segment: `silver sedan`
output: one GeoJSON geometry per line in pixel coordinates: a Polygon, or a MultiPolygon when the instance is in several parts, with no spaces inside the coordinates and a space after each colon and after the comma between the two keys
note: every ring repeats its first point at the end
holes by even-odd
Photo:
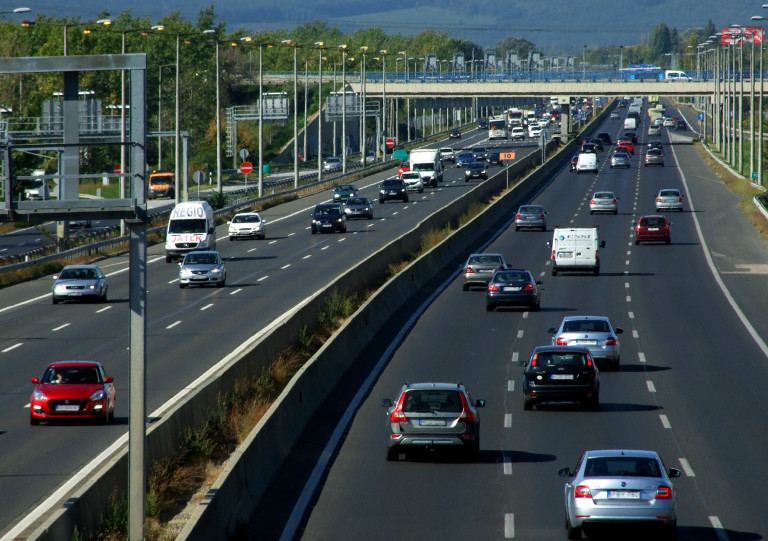
{"type": "Polygon", "coordinates": [[[568,316],[563,319],[558,329],[551,328],[547,331],[554,335],[552,339],[552,345],[563,346],[576,346],[587,347],[597,363],[607,365],[611,370],[618,370],[620,362],[620,345],[617,335],[623,333],[623,329],[619,327],[614,328],[608,317],[584,315],[586,316],[568,316]]]}
{"type": "Polygon", "coordinates": [[[605,212],[614,214],[617,214],[618,208],[618,198],[612,191],[598,191],[600,192],[595,192],[590,200],[590,215],[599,212],[605,212]]]}
{"type": "Polygon", "coordinates": [[[91,301],[106,302],[108,286],[107,278],[97,265],[70,265],[64,267],[58,275],[54,276],[55,282],[52,289],[52,303],[56,304],[62,300],[81,301],[91,301]]]}
{"type": "Polygon", "coordinates": [[[630,155],[625,152],[614,152],[610,160],[610,168],[623,167],[630,168],[631,166],[630,155]]]}
{"type": "Polygon", "coordinates": [[[564,487],[566,520],[565,524],[569,539],[581,539],[583,527],[593,525],[631,525],[633,533],[639,524],[663,528],[663,538],[676,539],[677,518],[676,511],[676,489],[670,478],[680,477],[680,470],[672,468],[666,469],[659,455],[655,451],[619,449],[606,450],[589,450],[584,453],[573,470],[566,468],[559,469],[559,475],[568,479],[564,487]]]}
{"type": "Polygon", "coordinates": [[[498,253],[476,253],[469,256],[467,261],[462,268],[462,274],[464,278],[463,290],[466,291],[472,286],[481,286],[486,288],[496,270],[504,270],[508,267],[502,254],[498,253]]]}
{"type": "Polygon", "coordinates": [[[541,229],[542,231],[546,231],[546,217],[547,213],[542,206],[536,205],[522,205],[517,211],[515,219],[515,230],[518,231],[523,228],[536,229],[541,229]]]}
{"type": "Polygon", "coordinates": [[[661,189],[658,194],[655,201],[655,207],[657,212],[664,210],[672,210],[683,211],[683,201],[684,197],[680,191],[676,189],[661,189]]]}
{"type": "Polygon", "coordinates": [[[222,288],[225,284],[227,275],[225,262],[217,251],[196,251],[188,253],[180,264],[179,279],[179,287],[184,288],[191,285],[215,285],[222,288]]]}

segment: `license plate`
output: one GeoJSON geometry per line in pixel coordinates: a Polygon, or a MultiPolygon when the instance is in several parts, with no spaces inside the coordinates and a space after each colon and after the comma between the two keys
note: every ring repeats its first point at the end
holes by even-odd
{"type": "Polygon", "coordinates": [[[445,420],[443,419],[420,419],[419,421],[419,425],[422,426],[445,426],[446,424],[445,420]]]}
{"type": "Polygon", "coordinates": [[[391,191],[390,190],[389,195],[397,195],[400,193],[397,191],[391,191]]]}
{"type": "Polygon", "coordinates": [[[579,340],[577,341],[579,345],[593,346],[597,345],[597,342],[594,340],[579,340]]]}
{"type": "Polygon", "coordinates": [[[56,407],[56,411],[64,411],[75,412],[80,410],[78,409],[80,409],[78,405],[59,405],[57,406],[56,407]]]}
{"type": "Polygon", "coordinates": [[[649,226],[648,231],[659,231],[659,228],[657,227],[650,227],[649,226]]]}
{"type": "Polygon", "coordinates": [[[519,287],[510,286],[506,286],[501,289],[504,291],[519,291],[523,288],[519,287]]]}
{"type": "Polygon", "coordinates": [[[332,226],[332,224],[322,224],[322,227],[325,228],[331,228],[332,226]]]}
{"type": "Polygon", "coordinates": [[[608,491],[608,498],[617,499],[640,499],[640,491],[608,491]]]}
{"type": "Polygon", "coordinates": [[[553,374],[550,376],[552,380],[572,380],[574,379],[574,375],[572,374],[553,374]]]}
{"type": "Polygon", "coordinates": [[[571,252],[558,252],[557,255],[558,257],[563,258],[571,258],[573,257],[573,253],[571,252]]]}

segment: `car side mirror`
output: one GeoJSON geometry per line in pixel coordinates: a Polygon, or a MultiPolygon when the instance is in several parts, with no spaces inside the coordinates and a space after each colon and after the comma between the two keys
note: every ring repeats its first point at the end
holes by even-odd
{"type": "Polygon", "coordinates": [[[605,241],[603,241],[605,240],[601,241],[599,247],[601,248],[605,248],[605,241]]]}
{"type": "Polygon", "coordinates": [[[518,360],[518,366],[525,367],[527,363],[528,362],[524,360],[520,360],[519,362],[518,360]]]}
{"type": "Polygon", "coordinates": [[[382,399],[381,404],[382,407],[388,408],[392,407],[392,403],[391,399],[382,399]]]}
{"type": "Polygon", "coordinates": [[[566,467],[559,470],[558,473],[560,477],[571,477],[573,476],[570,471],[570,469],[566,467]]]}
{"type": "Polygon", "coordinates": [[[209,234],[213,234],[215,232],[215,228],[214,227],[210,227],[208,231],[209,234]]]}
{"type": "Polygon", "coordinates": [[[479,399],[475,401],[475,407],[485,407],[486,403],[486,401],[482,399],[479,399]]]}
{"type": "Polygon", "coordinates": [[[680,477],[682,472],[678,469],[674,468],[669,468],[668,472],[668,476],[674,478],[680,477]]]}
{"type": "Polygon", "coordinates": [[[623,328],[617,327],[613,330],[615,330],[616,334],[622,334],[624,332],[623,328]]]}
{"type": "Polygon", "coordinates": [[[38,377],[34,377],[32,378],[31,379],[31,383],[35,384],[39,384],[39,379],[38,377]]]}
{"type": "Polygon", "coordinates": [[[557,331],[556,330],[555,328],[549,328],[546,333],[553,334],[557,331]]]}

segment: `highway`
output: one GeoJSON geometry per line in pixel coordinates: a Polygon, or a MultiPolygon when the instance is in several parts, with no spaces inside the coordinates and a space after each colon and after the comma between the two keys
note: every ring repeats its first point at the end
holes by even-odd
{"type": "MultiPolygon", "coordinates": [[[[638,168],[643,151],[636,152],[631,170],[610,170],[603,152],[599,175],[577,175],[564,170],[535,200],[549,210],[548,233],[503,230],[476,249],[502,252],[512,264],[529,269],[544,282],[541,312],[511,310],[487,313],[482,291],[463,292],[456,272],[446,273],[434,299],[424,293],[424,303],[402,316],[421,315],[401,342],[397,324],[364,354],[371,365],[393,348],[394,352],[347,425],[338,427],[319,413],[315,428],[297,447],[336,428],[341,444],[331,450],[328,468],[307,485],[289,466],[272,485],[280,504],[263,504],[251,520],[261,538],[317,540],[402,539],[564,539],[563,479],[557,476],[558,468],[573,467],[584,449],[634,448],[658,450],[666,465],[684,471],[677,484],[679,540],[758,540],[768,535],[767,494],[768,474],[760,468],[768,441],[764,382],[768,379],[765,274],[768,269],[768,250],[739,209],[739,199],[727,190],[689,144],[667,144],[665,168],[638,168]],[[620,372],[602,372],[600,412],[590,412],[564,404],[550,405],[524,412],[519,361],[527,359],[534,346],[551,343],[547,328],[556,326],[564,315],[603,314],[626,331],[620,336],[622,352],[620,372]],[[476,398],[483,398],[480,462],[470,465],[439,454],[398,462],[385,461],[385,411],[380,405],[381,398],[393,398],[404,381],[463,381],[476,398]],[[551,275],[547,242],[553,225],[598,225],[606,247],[601,250],[601,275],[551,275]],[[683,213],[671,213],[673,244],[632,244],[632,225],[641,214],[654,213],[653,198],[661,187],[678,187],[688,194],[683,213]],[[588,215],[590,194],[599,189],[613,190],[620,198],[618,215],[588,215]],[[280,511],[302,489],[312,494],[308,506],[280,511]]],[[[647,531],[602,532],[605,539],[653,539],[647,531]]],[[[339,388],[335,406],[342,412],[357,389],[339,388]]],[[[621,120],[606,120],[602,130],[621,135],[621,120]]],[[[639,131],[641,144],[647,141],[647,120],[639,131]]],[[[449,269],[467,255],[459,253],[449,269]]]]}
{"type": "MultiPolygon", "coordinates": [[[[3,422],[0,426],[0,492],[9,496],[0,510],[0,536],[6,535],[14,525],[127,431],[128,393],[128,311],[127,258],[118,256],[98,263],[109,278],[109,301],[105,304],[67,304],[52,306],[50,298],[51,277],[43,278],[0,290],[0,367],[4,373],[0,385],[0,406],[3,422]],[[76,424],[30,427],[27,405],[33,388],[29,378],[40,375],[48,362],[64,359],[89,359],[101,361],[117,383],[116,423],[111,426],[76,424]]],[[[268,225],[266,240],[228,242],[225,225],[217,229],[218,247],[228,264],[227,287],[220,289],[178,289],[178,265],[165,263],[162,244],[149,248],[147,405],[150,415],[237,347],[332,278],[416,224],[423,217],[479,183],[464,181],[463,171],[448,165],[444,182],[436,189],[425,189],[424,194],[412,194],[409,204],[391,202],[374,205],[374,220],[349,221],[347,234],[310,235],[308,218],[315,203],[329,200],[330,190],[262,212],[268,225]]],[[[432,146],[466,147],[485,140],[487,132],[471,130],[462,141],[440,142],[432,146]]],[[[391,170],[356,182],[364,195],[376,200],[377,185],[391,170]]],[[[537,147],[514,144],[519,158],[537,147]]]]}

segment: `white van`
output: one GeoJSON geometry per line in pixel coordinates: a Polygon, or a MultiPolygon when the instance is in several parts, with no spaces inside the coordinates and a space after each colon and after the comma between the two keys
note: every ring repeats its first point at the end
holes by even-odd
{"type": "Polygon", "coordinates": [[[190,251],[207,250],[216,250],[215,225],[212,206],[206,201],[181,202],[175,206],[168,221],[165,249],[165,260],[169,263],[175,259],[180,258],[190,251]]]}
{"type": "Polygon", "coordinates": [[[599,241],[599,227],[581,228],[567,228],[555,227],[552,243],[548,243],[551,249],[552,268],[551,272],[552,276],[556,276],[558,272],[568,271],[583,272],[591,272],[595,275],[599,275],[600,270],[599,249],[605,247],[605,241],[599,241]]]}
{"type": "Polygon", "coordinates": [[[633,117],[626,117],[624,121],[624,130],[636,130],[637,128],[637,118],[633,117]]]}
{"type": "Polygon", "coordinates": [[[596,174],[598,173],[598,165],[597,154],[593,153],[579,153],[576,166],[576,173],[579,174],[582,172],[592,172],[596,174]]]}
{"type": "Polygon", "coordinates": [[[432,148],[433,149],[418,149],[410,151],[409,159],[411,171],[418,172],[421,176],[423,184],[435,187],[443,180],[443,169],[440,150],[432,148]]]}
{"type": "Polygon", "coordinates": [[[684,71],[672,70],[666,70],[664,75],[664,79],[668,81],[691,81],[694,79],[687,75],[684,71]]]}

